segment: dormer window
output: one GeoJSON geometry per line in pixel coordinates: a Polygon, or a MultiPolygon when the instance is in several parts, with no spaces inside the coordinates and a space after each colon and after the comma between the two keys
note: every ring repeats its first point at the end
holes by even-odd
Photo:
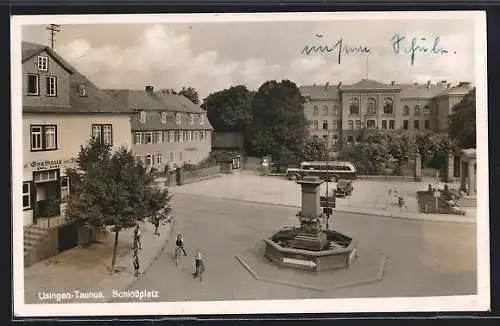
{"type": "Polygon", "coordinates": [[[175,117],[176,121],[176,124],[179,125],[181,124],[181,117],[180,113],[176,113],[175,117]]]}
{"type": "Polygon", "coordinates": [[[205,121],[205,117],[202,113],[200,116],[200,125],[203,125],[205,121]]]}
{"type": "Polygon", "coordinates": [[[165,112],[162,112],[161,115],[161,123],[164,124],[166,123],[167,115],[165,112]]]}
{"type": "Polygon", "coordinates": [[[191,114],[189,116],[189,124],[194,124],[194,116],[195,115],[191,114]]]}
{"type": "Polygon", "coordinates": [[[140,123],[145,123],[146,121],[146,113],[145,111],[141,111],[140,114],[140,123]]]}
{"type": "Polygon", "coordinates": [[[38,56],[37,59],[37,65],[38,71],[48,71],[48,57],[46,56],[38,56]]]}
{"type": "Polygon", "coordinates": [[[80,84],[78,87],[78,92],[79,96],[83,97],[87,96],[86,89],[86,85],[84,84],[80,84]]]}

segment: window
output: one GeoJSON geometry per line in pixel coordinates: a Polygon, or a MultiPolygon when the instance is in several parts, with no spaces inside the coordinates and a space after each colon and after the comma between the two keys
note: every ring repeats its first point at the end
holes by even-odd
{"type": "Polygon", "coordinates": [[[361,121],[359,120],[355,120],[355,128],[356,130],[360,130],[361,128],[361,121]]]}
{"type": "Polygon", "coordinates": [[[328,135],[323,135],[323,137],[322,137],[324,142],[328,142],[328,135]]]}
{"type": "Polygon", "coordinates": [[[319,122],[317,120],[313,120],[315,121],[312,121],[312,129],[317,130],[319,129],[319,122]]]}
{"type": "Polygon", "coordinates": [[[31,151],[48,150],[53,150],[57,149],[57,125],[32,125],[30,129],[31,135],[31,151]]]}
{"type": "Polygon", "coordinates": [[[338,122],[337,120],[333,120],[332,123],[332,130],[334,130],[338,129],[338,122]]]}
{"type": "Polygon", "coordinates": [[[332,111],[332,115],[335,116],[339,115],[338,114],[338,107],[336,106],[334,106],[332,111]]]}
{"type": "Polygon", "coordinates": [[[387,129],[387,120],[382,120],[381,123],[381,128],[383,129],[387,129]]]}
{"type": "Polygon", "coordinates": [[[187,142],[191,142],[192,140],[192,133],[191,131],[187,131],[187,142]]]}
{"type": "Polygon", "coordinates": [[[140,123],[145,123],[146,121],[146,113],[145,111],[141,111],[140,114],[140,123]]]}
{"type": "Polygon", "coordinates": [[[407,120],[403,120],[403,128],[404,130],[408,130],[409,128],[409,121],[407,120]]]}
{"type": "Polygon", "coordinates": [[[205,118],[204,114],[202,114],[198,117],[200,118],[199,122],[200,120],[200,125],[203,125],[205,122],[205,118]]]}
{"type": "Polygon", "coordinates": [[[169,131],[169,142],[172,143],[174,142],[175,138],[175,132],[173,131],[169,131]]]}
{"type": "Polygon", "coordinates": [[[162,112],[161,115],[161,123],[164,124],[166,123],[167,115],[165,112],[162,112]]]}
{"type": "Polygon", "coordinates": [[[429,120],[425,120],[424,123],[424,127],[425,129],[429,129],[430,128],[430,124],[429,120]]]}
{"type": "Polygon", "coordinates": [[[151,154],[147,154],[145,158],[145,166],[148,167],[153,165],[153,156],[151,154]]]}
{"type": "Polygon", "coordinates": [[[347,136],[347,143],[353,143],[353,136],[347,136]]]}
{"type": "Polygon", "coordinates": [[[57,77],[51,76],[46,76],[46,95],[49,96],[57,96],[57,77]]]}
{"type": "Polygon", "coordinates": [[[180,113],[176,113],[175,118],[177,126],[178,125],[182,124],[181,123],[181,117],[180,113]]]}
{"type": "Polygon", "coordinates": [[[322,111],[323,116],[328,116],[328,106],[325,105],[323,108],[323,113],[322,111]]]}
{"type": "Polygon", "coordinates": [[[194,124],[194,116],[195,115],[191,114],[189,116],[189,124],[192,124],[190,125],[194,124]]]}
{"type": "Polygon", "coordinates": [[[430,113],[430,106],[428,105],[426,105],[424,109],[424,115],[429,115],[430,113]]]}
{"type": "Polygon", "coordinates": [[[65,176],[60,178],[60,186],[61,202],[65,202],[68,200],[70,193],[69,181],[69,177],[65,176]]]}
{"type": "Polygon", "coordinates": [[[182,131],[178,131],[177,134],[177,136],[178,142],[182,142],[184,141],[183,137],[183,133],[182,131]]]}
{"type": "Polygon", "coordinates": [[[34,175],[34,181],[40,183],[40,182],[55,181],[57,180],[57,170],[48,170],[50,171],[45,171],[35,172],[34,175]]]}
{"type": "Polygon", "coordinates": [[[390,98],[385,98],[384,103],[384,114],[393,114],[393,100],[390,98]]]}
{"type": "Polygon", "coordinates": [[[328,130],[328,121],[324,120],[323,122],[322,129],[324,130],[328,130]]]}
{"type": "Polygon", "coordinates": [[[339,120],[337,122],[337,129],[341,129],[342,127],[342,122],[343,121],[339,120]]]}
{"type": "Polygon", "coordinates": [[[112,145],[113,144],[112,139],[112,125],[108,124],[93,124],[92,127],[92,137],[98,139],[106,144],[112,145]]]}
{"type": "Polygon", "coordinates": [[[317,106],[314,106],[313,109],[313,116],[318,116],[319,112],[319,110],[317,106]]]}
{"type": "Polygon", "coordinates": [[[395,129],[395,120],[389,120],[389,129],[391,129],[391,130],[395,129]]]}
{"type": "Polygon", "coordinates": [[[414,110],[414,114],[415,116],[419,116],[420,114],[420,107],[419,105],[415,105],[414,110]]]}
{"type": "Polygon", "coordinates": [[[39,95],[39,76],[35,74],[28,74],[28,79],[27,88],[28,86],[27,93],[29,95],[39,95]]]}
{"type": "Polygon", "coordinates": [[[134,144],[141,144],[142,142],[142,133],[140,132],[135,132],[134,135],[134,144]]]}
{"type": "Polygon", "coordinates": [[[338,144],[338,135],[336,134],[334,135],[333,136],[333,144],[336,145],[338,144]]]}
{"type": "Polygon", "coordinates": [[[376,125],[376,124],[375,120],[367,120],[366,123],[366,127],[369,129],[374,129],[376,125]]]}
{"type": "Polygon", "coordinates": [[[23,182],[23,190],[22,194],[23,202],[23,209],[30,209],[31,207],[31,187],[29,182],[23,182]]]}
{"type": "Polygon", "coordinates": [[[193,139],[194,141],[198,141],[198,137],[199,137],[198,131],[194,131],[193,134],[193,139]]]}
{"type": "Polygon", "coordinates": [[[366,110],[367,114],[376,114],[376,100],[373,98],[369,98],[367,102],[367,106],[366,110]]]}
{"type": "Polygon", "coordinates": [[[48,57],[44,56],[38,56],[37,59],[37,67],[39,71],[48,71],[48,57]]]}
{"type": "Polygon", "coordinates": [[[147,132],[146,135],[146,144],[152,144],[153,142],[153,132],[147,132]]]}
{"type": "Polygon", "coordinates": [[[403,110],[403,116],[408,116],[410,111],[410,109],[408,105],[404,105],[403,110]]]}
{"type": "Polygon", "coordinates": [[[354,125],[353,120],[349,120],[348,122],[348,126],[350,130],[353,130],[354,129],[354,125]]]}
{"type": "Polygon", "coordinates": [[[159,144],[163,143],[163,132],[161,131],[157,131],[156,134],[156,143],[159,144]]]}
{"type": "Polygon", "coordinates": [[[419,129],[419,122],[421,121],[417,120],[415,120],[413,121],[414,129],[417,130],[419,129]]]}
{"type": "Polygon", "coordinates": [[[157,165],[161,165],[162,163],[162,156],[161,154],[157,154],[156,157],[156,163],[157,165]]]}
{"type": "Polygon", "coordinates": [[[80,84],[78,88],[78,92],[79,96],[83,97],[87,96],[86,89],[86,85],[84,84],[80,84]]]}
{"type": "Polygon", "coordinates": [[[352,98],[350,101],[349,110],[351,115],[359,114],[359,100],[356,98],[352,98]]]}
{"type": "Polygon", "coordinates": [[[200,131],[200,141],[204,141],[205,135],[204,131],[200,131]]]}

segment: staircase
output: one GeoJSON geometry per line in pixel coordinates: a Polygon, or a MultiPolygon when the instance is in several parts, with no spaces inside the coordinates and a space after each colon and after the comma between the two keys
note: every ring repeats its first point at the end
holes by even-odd
{"type": "Polygon", "coordinates": [[[458,205],[461,207],[477,207],[477,200],[476,196],[461,196],[457,201],[458,205]]]}
{"type": "Polygon", "coordinates": [[[24,267],[27,267],[34,263],[38,260],[37,253],[37,249],[44,240],[48,237],[49,233],[49,229],[34,224],[26,228],[25,227],[23,238],[24,236],[24,267]]]}

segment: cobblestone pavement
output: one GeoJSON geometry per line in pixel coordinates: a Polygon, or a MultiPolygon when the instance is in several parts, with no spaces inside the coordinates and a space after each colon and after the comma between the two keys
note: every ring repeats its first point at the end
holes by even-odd
{"type": "MultiPolygon", "coordinates": [[[[184,196],[179,194],[174,197],[174,209],[176,220],[174,233],[180,233],[184,235],[188,257],[182,257],[180,267],[176,266],[173,259],[174,246],[172,242],[149,269],[129,288],[133,290],[157,290],[160,297],[143,301],[180,301],[323,298],[429,296],[474,294],[476,290],[476,231],[475,224],[416,221],[369,216],[360,214],[336,213],[333,222],[333,228],[357,239],[359,244],[388,256],[384,274],[381,282],[331,290],[317,291],[301,287],[300,278],[287,285],[258,281],[240,264],[235,257],[284,226],[296,225],[296,208],[273,205],[254,204],[220,199],[184,196]],[[198,247],[205,256],[206,269],[202,283],[192,278],[194,252],[198,247]]],[[[114,302],[137,301],[132,299],[118,299],[114,302]]],[[[313,277],[329,277],[328,273],[313,277]]]]}
{"type": "MultiPolygon", "coordinates": [[[[446,214],[419,214],[416,194],[417,190],[426,190],[429,182],[399,182],[356,180],[353,182],[354,190],[351,197],[345,198],[337,198],[336,205],[338,210],[374,215],[395,216],[412,219],[463,221],[476,222],[476,209],[467,209],[467,216],[458,216],[446,214]],[[401,209],[397,206],[397,199],[393,196],[389,196],[389,189],[392,194],[397,193],[403,196],[407,206],[401,209]]],[[[229,199],[300,207],[301,203],[300,185],[282,177],[261,176],[251,172],[244,171],[229,175],[219,178],[172,188],[172,193],[194,195],[207,197],[229,199]]],[[[321,184],[322,192],[326,191],[326,184],[321,184]]],[[[330,189],[334,188],[336,183],[329,183],[330,189]]]]}
{"type": "MultiPolygon", "coordinates": [[[[90,248],[77,247],[63,252],[58,255],[30,266],[24,269],[24,291],[26,304],[55,303],[94,303],[105,302],[111,299],[113,290],[119,290],[127,286],[136,280],[132,263],[133,229],[120,231],[116,267],[122,271],[112,275],[110,270],[114,240],[114,233],[110,233],[99,243],[95,243],[90,248]],[[61,294],[68,292],[68,296],[57,301],[57,298],[47,299],[42,298],[50,294],[61,294]],[[82,295],[88,295],[84,299],[82,295]]],[[[140,228],[142,233],[142,249],[139,253],[141,267],[141,271],[149,267],[167,241],[172,228],[170,223],[160,226],[159,235],[154,235],[154,227],[149,223],[143,223],[140,228]]]]}

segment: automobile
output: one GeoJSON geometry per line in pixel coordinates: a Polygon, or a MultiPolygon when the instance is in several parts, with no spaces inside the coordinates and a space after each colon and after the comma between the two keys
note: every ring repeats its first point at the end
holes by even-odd
{"type": "Polygon", "coordinates": [[[349,196],[352,194],[353,188],[352,181],[348,180],[338,180],[337,182],[337,186],[335,190],[335,195],[339,197],[349,196]]]}
{"type": "Polygon", "coordinates": [[[455,214],[460,215],[466,215],[465,211],[461,209],[461,207],[453,200],[452,200],[447,201],[447,202],[451,211],[455,214]]]}

